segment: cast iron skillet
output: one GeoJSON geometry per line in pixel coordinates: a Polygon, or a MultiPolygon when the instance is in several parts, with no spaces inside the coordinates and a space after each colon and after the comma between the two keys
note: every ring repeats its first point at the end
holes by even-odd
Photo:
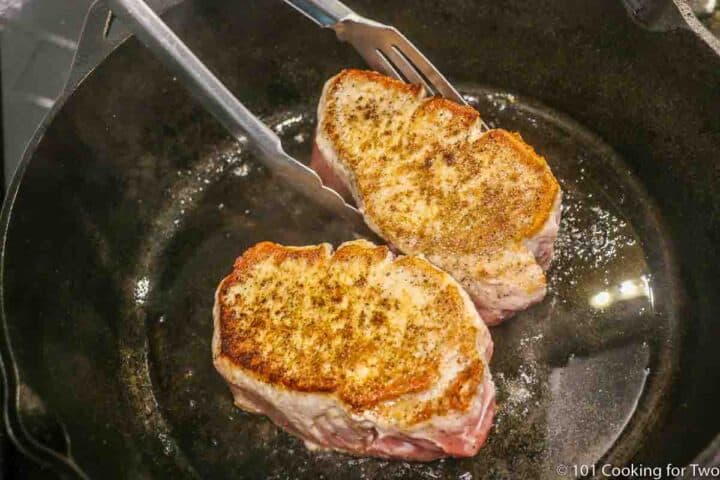
{"type": "MultiPolygon", "coordinates": [[[[130,39],[114,51],[65,98],[33,142],[10,189],[2,213],[2,363],[6,387],[5,426],[20,449],[64,475],[103,478],[553,478],[560,473],[587,473],[591,465],[681,465],[691,461],[718,431],[719,295],[720,198],[717,148],[720,142],[720,47],[713,40],[686,30],[651,32],[632,21],[621,3],[602,0],[413,2],[357,1],[351,7],[400,28],[463,90],[491,124],[518,131],[547,158],[565,190],[563,222],[547,300],[492,331],[497,346],[493,364],[501,409],[490,440],[477,457],[416,464],[309,452],[265,418],[238,411],[210,361],[211,309],[213,288],[246,246],[267,239],[289,244],[341,242],[355,233],[273,179],[207,115],[137,42],[130,39]]],[[[244,103],[278,130],[291,154],[308,159],[316,104],[323,82],[344,67],[363,65],[353,51],[276,1],[240,2],[184,2],[165,17],[244,103]]],[[[662,31],[682,21],[674,4],[641,10],[639,22],[662,31]]],[[[106,14],[101,4],[90,15],[106,14]]],[[[713,448],[701,458],[712,462],[713,448]]]]}

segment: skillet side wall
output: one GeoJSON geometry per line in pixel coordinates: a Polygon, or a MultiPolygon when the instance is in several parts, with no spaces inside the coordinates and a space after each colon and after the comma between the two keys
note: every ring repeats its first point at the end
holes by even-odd
{"type": "MultiPolygon", "coordinates": [[[[49,411],[63,412],[79,463],[98,476],[134,477],[171,472],[179,463],[156,449],[156,442],[135,437],[145,419],[133,419],[118,374],[129,361],[117,345],[142,343],[143,313],[122,299],[133,297],[133,270],[143,253],[138,249],[171,182],[163,173],[187,166],[227,137],[211,118],[199,109],[137,42],[131,40],[108,59],[75,93],[49,127],[30,164],[15,206],[6,245],[5,298],[9,323],[10,335],[26,383],[46,402],[49,411]],[[145,467],[137,451],[146,443],[157,463],[145,467]],[[63,389],[44,381],[46,374],[67,380],[63,389]]],[[[453,80],[494,85],[535,98],[583,123],[613,145],[652,195],[671,234],[685,295],[682,322],[688,326],[676,390],[669,402],[668,423],[641,448],[636,459],[647,464],[689,461],[720,428],[720,412],[709,407],[718,403],[720,355],[713,341],[720,336],[720,299],[717,295],[720,257],[715,247],[720,241],[720,178],[717,150],[720,145],[720,60],[688,32],[649,33],[632,24],[619,1],[414,2],[411,10],[405,2],[370,1],[351,3],[361,13],[398,26],[453,80]]],[[[317,99],[322,83],[344,66],[363,66],[355,54],[293,12],[270,1],[244,6],[209,0],[202,7],[202,18],[218,18],[212,26],[190,21],[197,7],[187,4],[170,13],[178,32],[243,101],[258,114],[270,113],[305,98],[317,99]]],[[[664,252],[653,252],[662,261],[664,252]]]]}

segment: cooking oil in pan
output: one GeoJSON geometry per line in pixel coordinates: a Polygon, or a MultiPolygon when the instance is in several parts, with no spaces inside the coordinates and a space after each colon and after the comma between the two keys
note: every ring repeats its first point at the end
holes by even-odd
{"type": "MultiPolygon", "coordinates": [[[[260,478],[557,478],[557,466],[590,465],[599,461],[624,462],[633,454],[643,429],[656,420],[674,359],[670,340],[675,333],[673,303],[666,247],[649,199],[611,149],[576,123],[542,106],[507,93],[471,86],[463,89],[490,125],[517,131],[547,159],[563,188],[563,216],[546,300],[492,330],[496,350],[491,367],[498,389],[498,414],[488,442],[475,458],[441,460],[425,464],[352,457],[335,453],[313,453],[262,416],[248,414],[234,407],[227,387],[213,369],[210,356],[211,312],[214,288],[244,249],[263,239],[298,245],[327,241],[336,244],[354,237],[345,225],[322,214],[269,174],[244,151],[243,144],[228,144],[181,173],[159,227],[168,242],[149,247],[148,260],[154,283],[139,275],[140,306],[148,311],[150,340],[149,366],[158,406],[173,438],[166,438],[202,477],[213,478],[235,477],[260,478]]],[[[311,106],[265,118],[282,138],[288,153],[308,161],[315,121],[311,106]]]]}

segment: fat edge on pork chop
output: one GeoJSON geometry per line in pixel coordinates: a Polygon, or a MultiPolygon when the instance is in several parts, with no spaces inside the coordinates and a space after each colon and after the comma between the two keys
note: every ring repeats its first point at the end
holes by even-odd
{"type": "Polygon", "coordinates": [[[427,98],[421,86],[408,84],[374,72],[345,69],[325,84],[318,108],[318,125],[312,164],[325,183],[356,203],[369,226],[394,247],[406,254],[421,255],[456,278],[471,296],[485,322],[493,326],[509,315],[542,300],[546,292],[545,271],[550,264],[560,219],[561,190],[548,165],[518,134],[499,129],[482,132],[476,109],[436,97],[427,98]]]}
{"type": "Polygon", "coordinates": [[[344,243],[333,253],[329,244],[291,248],[268,242],[257,244],[236,260],[232,272],[220,282],[215,296],[212,350],[214,365],[233,391],[235,404],[243,410],[264,414],[280,427],[304,440],[310,449],[329,449],[361,455],[425,461],[447,456],[474,456],[483,444],[491,427],[495,406],[495,390],[488,365],[492,354],[492,338],[468,296],[454,279],[418,256],[395,256],[388,248],[360,240],[344,243]]]}

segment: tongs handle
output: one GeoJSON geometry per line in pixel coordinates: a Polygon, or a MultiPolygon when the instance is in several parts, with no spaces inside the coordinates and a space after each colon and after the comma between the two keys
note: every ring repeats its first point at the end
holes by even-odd
{"type": "Polygon", "coordinates": [[[285,162],[278,154],[282,151],[281,140],[274,132],[250,112],[194,54],[143,0],[107,0],[108,6],[147,47],[180,78],[196,99],[207,109],[237,138],[247,135],[251,142],[264,156],[266,161],[275,162],[285,162]]]}
{"type": "Polygon", "coordinates": [[[354,13],[349,7],[337,0],[283,0],[288,4],[313,21],[322,27],[331,27],[354,13]]]}

